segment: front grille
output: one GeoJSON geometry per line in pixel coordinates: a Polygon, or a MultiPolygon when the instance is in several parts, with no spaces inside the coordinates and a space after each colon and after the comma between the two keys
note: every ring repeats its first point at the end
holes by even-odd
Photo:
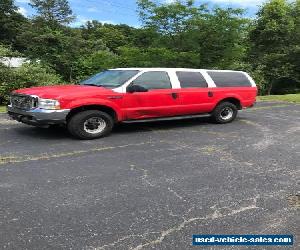
{"type": "Polygon", "coordinates": [[[21,109],[25,110],[29,110],[35,107],[36,107],[37,103],[37,99],[34,97],[27,95],[16,94],[12,94],[10,97],[10,102],[12,106],[12,107],[21,109]]]}

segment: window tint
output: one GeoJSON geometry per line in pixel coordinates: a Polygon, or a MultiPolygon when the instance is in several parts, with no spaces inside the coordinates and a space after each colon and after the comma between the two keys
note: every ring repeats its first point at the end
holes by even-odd
{"type": "Polygon", "coordinates": [[[246,76],[246,75],[241,72],[227,72],[207,71],[207,72],[210,76],[218,88],[219,87],[224,87],[247,86],[252,86],[250,81],[249,80],[246,76]]]}
{"type": "Polygon", "coordinates": [[[172,88],[171,85],[171,83],[168,75],[167,72],[162,72],[157,71],[159,72],[146,72],[144,73],[136,79],[133,82],[134,85],[138,85],[143,87],[147,89],[168,89],[172,88]]]}
{"type": "Polygon", "coordinates": [[[188,72],[180,71],[176,73],[181,86],[181,88],[204,88],[208,87],[206,80],[200,72],[188,72]]]}

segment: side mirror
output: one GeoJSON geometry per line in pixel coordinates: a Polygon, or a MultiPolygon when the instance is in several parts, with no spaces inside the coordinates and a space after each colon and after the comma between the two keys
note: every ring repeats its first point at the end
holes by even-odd
{"type": "Polygon", "coordinates": [[[148,92],[148,88],[147,90],[146,88],[139,85],[131,85],[127,87],[126,90],[128,93],[141,92],[148,92]]]}

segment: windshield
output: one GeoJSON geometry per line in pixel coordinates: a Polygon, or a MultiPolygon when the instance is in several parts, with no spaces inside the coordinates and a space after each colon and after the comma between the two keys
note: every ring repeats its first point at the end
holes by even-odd
{"type": "Polygon", "coordinates": [[[131,78],[139,72],[138,70],[109,70],[102,72],[95,75],[79,83],[82,85],[88,85],[106,87],[114,88],[122,85],[131,78]]]}

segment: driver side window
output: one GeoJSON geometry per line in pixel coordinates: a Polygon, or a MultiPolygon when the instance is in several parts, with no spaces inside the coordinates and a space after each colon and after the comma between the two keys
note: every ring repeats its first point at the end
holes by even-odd
{"type": "Polygon", "coordinates": [[[153,72],[146,72],[144,73],[136,79],[134,80],[132,84],[141,86],[149,90],[152,89],[170,89],[172,88],[170,80],[167,72],[161,71],[153,72]]]}

